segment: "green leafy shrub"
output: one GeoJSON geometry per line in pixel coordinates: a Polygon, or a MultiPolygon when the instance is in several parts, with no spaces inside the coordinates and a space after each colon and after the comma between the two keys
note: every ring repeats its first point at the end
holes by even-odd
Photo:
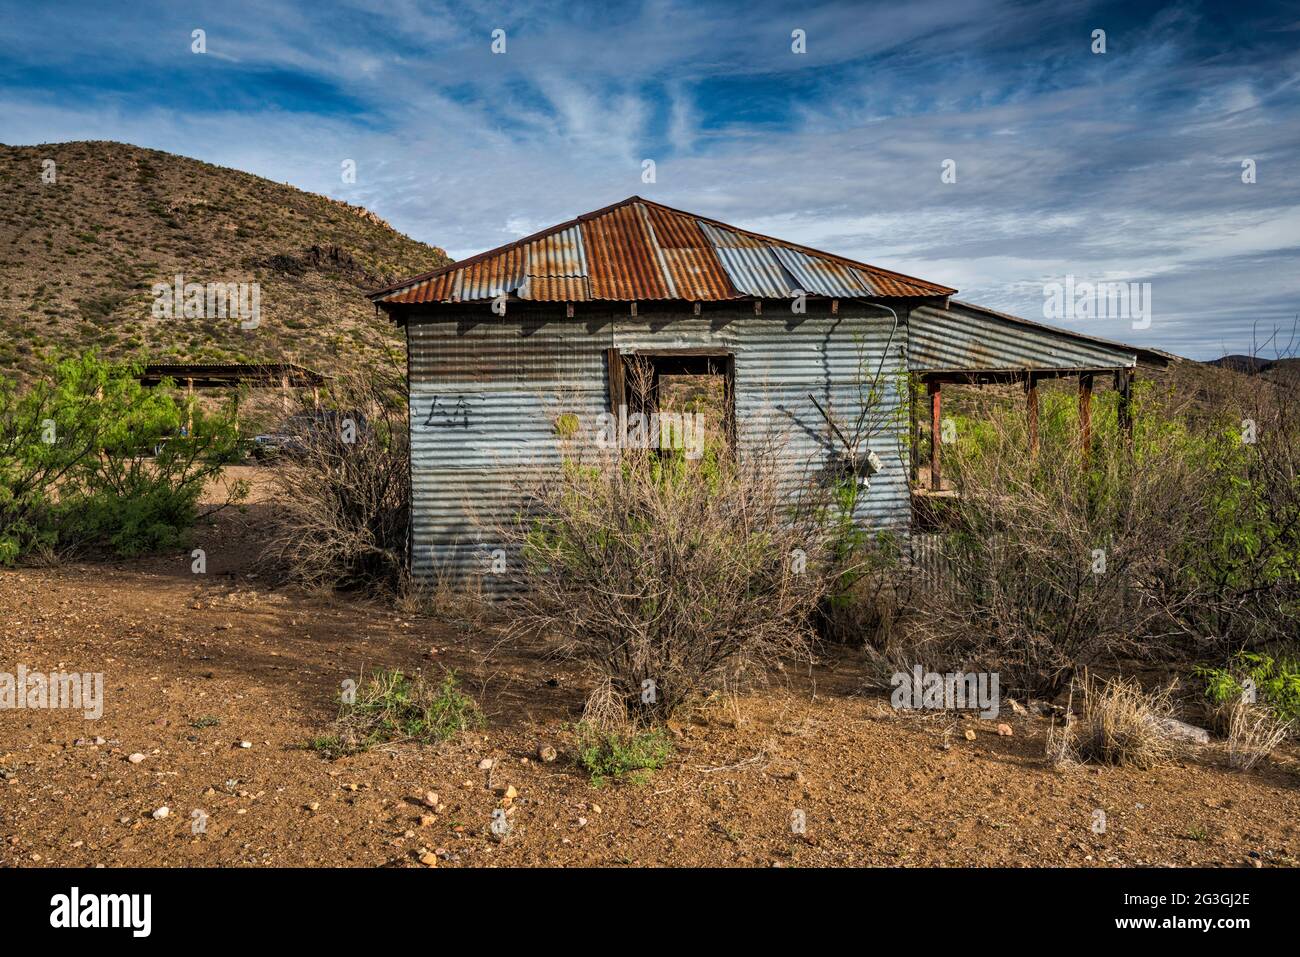
{"type": "Polygon", "coordinates": [[[485,722],[476,701],[461,691],[455,672],[447,671],[438,683],[418,672],[410,676],[399,670],[383,670],[363,679],[354,692],[355,699],[343,703],[332,733],[312,740],[310,747],[331,759],[368,750],[380,744],[404,742],[432,744],[444,741],[463,731],[481,728],[485,722]]]}
{"type": "Polygon", "coordinates": [[[592,786],[601,787],[611,780],[618,781],[626,778],[639,784],[645,772],[660,769],[673,754],[673,744],[661,729],[640,730],[630,727],[623,729],[603,729],[592,723],[583,721],[576,726],[578,764],[590,774],[592,786]]]}
{"type": "Polygon", "coordinates": [[[1277,659],[1261,653],[1241,652],[1234,656],[1227,666],[1221,668],[1197,667],[1195,675],[1204,682],[1206,699],[1214,707],[1229,706],[1245,697],[1245,680],[1253,682],[1257,697],[1267,703],[1280,719],[1286,722],[1300,723],[1300,662],[1285,658],[1277,659]]]}
{"type": "MultiPolygon", "coordinates": [[[[0,563],[11,564],[26,555],[54,555],[103,546],[120,555],[133,555],[183,544],[199,515],[199,501],[206,483],[241,454],[233,406],[209,413],[177,393],[171,382],[150,389],[139,384],[134,366],[107,363],[89,354],[47,362],[44,376],[23,392],[11,381],[0,380],[0,563]]],[[[237,482],[231,489],[232,501],[243,495],[246,487],[237,482]]]]}

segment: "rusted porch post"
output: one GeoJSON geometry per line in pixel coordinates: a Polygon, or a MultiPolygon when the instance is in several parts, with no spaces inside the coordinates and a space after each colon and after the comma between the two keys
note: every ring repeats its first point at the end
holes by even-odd
{"type": "Polygon", "coordinates": [[[1079,380],[1079,407],[1080,439],[1083,457],[1086,465],[1090,457],[1091,441],[1091,403],[1093,387],[1093,373],[1081,373],[1079,380]]]}
{"type": "Polygon", "coordinates": [[[1039,405],[1037,387],[1037,380],[1033,372],[1028,372],[1025,381],[1028,441],[1029,450],[1031,457],[1036,457],[1039,449],[1039,405]]]}
{"type": "Polygon", "coordinates": [[[931,439],[930,486],[932,491],[940,491],[942,482],[941,475],[941,383],[936,380],[930,380],[927,384],[927,390],[930,397],[931,411],[931,439]]]}

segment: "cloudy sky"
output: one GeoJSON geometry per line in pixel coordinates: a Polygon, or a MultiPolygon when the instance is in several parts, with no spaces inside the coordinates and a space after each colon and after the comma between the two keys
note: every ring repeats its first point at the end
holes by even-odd
{"type": "Polygon", "coordinates": [[[1300,295],[1300,5],[1258,2],[1145,4],[923,0],[893,4],[690,3],[443,3],[420,0],[223,0],[215,3],[0,0],[0,141],[14,144],[105,138],[185,154],[368,206],[401,230],[461,258],[633,194],[959,288],[961,298],[1042,320],[1045,284],[1066,280],[1151,283],[1152,317],[1147,329],[1125,320],[1070,318],[1058,324],[1201,358],[1246,351],[1280,327],[1289,339],[1300,295]],[[205,32],[206,53],[193,53],[195,29],[205,32]],[[344,161],[356,163],[356,183],[343,182],[344,161]],[[1245,160],[1254,161],[1255,183],[1242,182],[1245,160]],[[803,31],[807,52],[793,52],[795,30],[803,31]],[[655,182],[642,181],[647,158],[655,162],[655,182]],[[504,30],[505,52],[492,52],[496,30],[504,30]],[[1094,52],[1096,30],[1104,30],[1105,53],[1094,52]]]}

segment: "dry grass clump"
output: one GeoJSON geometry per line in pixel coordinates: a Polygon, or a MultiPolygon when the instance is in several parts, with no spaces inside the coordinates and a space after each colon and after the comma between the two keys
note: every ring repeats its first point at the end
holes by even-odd
{"type": "Polygon", "coordinates": [[[624,732],[632,728],[633,722],[624,699],[614,688],[612,681],[606,678],[597,682],[596,686],[585,702],[581,720],[581,724],[602,732],[624,732]]]}
{"type": "Polygon", "coordinates": [[[1286,738],[1292,727],[1291,723],[1280,719],[1271,708],[1240,699],[1228,709],[1227,722],[1227,751],[1230,765],[1246,772],[1269,754],[1286,738]]]}
{"type": "Polygon", "coordinates": [[[1172,757],[1176,750],[1176,743],[1162,723],[1172,716],[1171,687],[1148,692],[1134,679],[1118,678],[1103,682],[1086,675],[1076,684],[1082,696],[1082,714],[1072,722],[1067,711],[1067,724],[1061,729],[1054,728],[1048,737],[1047,756],[1056,763],[1073,761],[1149,768],[1159,765],[1172,757]]]}
{"type": "Polygon", "coordinates": [[[431,578],[423,579],[405,575],[394,599],[395,607],[405,614],[432,617],[457,626],[465,631],[480,627],[493,615],[491,601],[480,577],[455,578],[444,569],[437,569],[431,578]]]}

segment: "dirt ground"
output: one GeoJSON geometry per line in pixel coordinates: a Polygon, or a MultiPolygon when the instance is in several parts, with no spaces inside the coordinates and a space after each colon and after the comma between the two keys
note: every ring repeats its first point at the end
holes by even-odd
{"type": "Polygon", "coordinates": [[[255,565],[269,506],[257,501],[244,511],[224,511],[199,530],[195,544],[207,552],[207,574],[192,574],[190,554],[0,572],[0,669],[103,671],[106,709],[99,720],[57,710],[0,710],[0,864],[28,866],[257,865],[368,866],[498,866],[1154,865],[1295,866],[1300,856],[1300,768],[1292,748],[1245,773],[1230,770],[1217,744],[1154,771],[1085,767],[1052,770],[1042,758],[1047,719],[1002,713],[1015,734],[999,737],[992,721],[895,712],[883,695],[864,694],[861,664],[851,651],[757,692],[720,699],[674,726],[676,756],[646,782],[594,788],[573,761],[570,731],[589,689],[542,648],[506,645],[490,627],[415,617],[387,604],[308,594],[269,583],[255,565]],[[382,666],[431,671],[454,667],[487,714],[488,728],[437,747],[399,746],[329,762],[302,746],[330,725],[343,679],[382,666]],[[519,792],[509,807],[510,834],[498,843],[489,826],[505,785],[519,792]],[[559,750],[554,764],[537,760],[542,744],[559,750]],[[431,790],[439,799],[436,814],[418,802],[431,790]],[[1106,813],[1105,834],[1092,831],[1096,809],[1106,813]],[[791,831],[795,811],[803,811],[806,834],[791,831]]]}

